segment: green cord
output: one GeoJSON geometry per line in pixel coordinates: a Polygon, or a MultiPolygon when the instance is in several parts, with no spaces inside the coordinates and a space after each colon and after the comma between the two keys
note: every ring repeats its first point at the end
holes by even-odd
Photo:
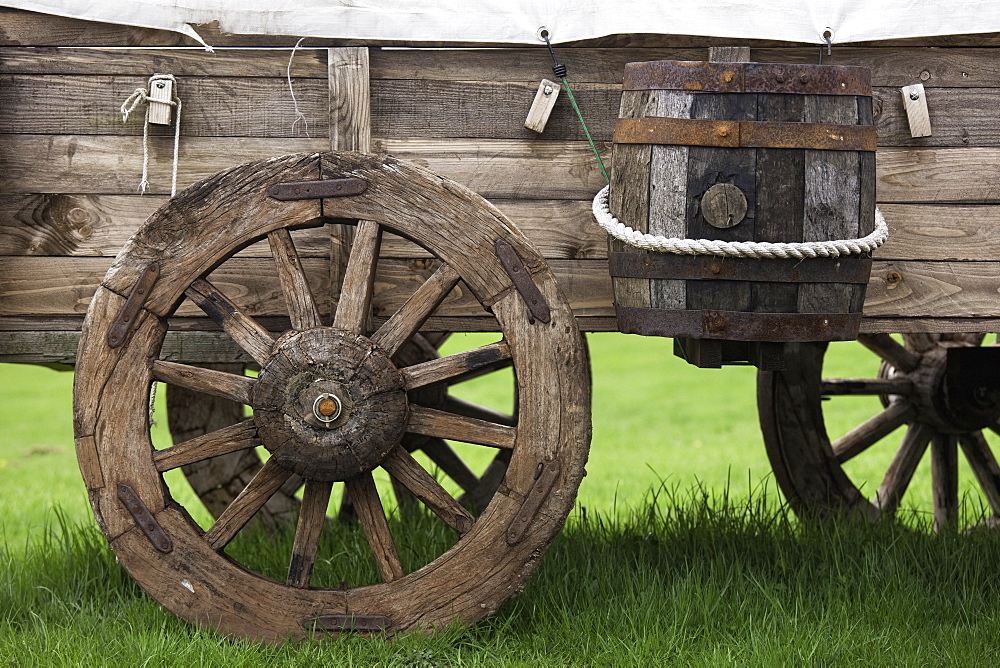
{"type": "Polygon", "coordinates": [[[581,111],[569,83],[565,77],[562,77],[561,80],[567,91],[568,96],[585,132],[588,141],[600,167],[602,173],[607,184],[611,182],[602,159],[593,139],[585,122],[581,111]]]}

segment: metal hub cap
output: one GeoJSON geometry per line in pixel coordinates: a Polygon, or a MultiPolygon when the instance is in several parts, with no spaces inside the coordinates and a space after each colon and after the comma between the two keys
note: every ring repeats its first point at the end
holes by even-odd
{"type": "Polygon", "coordinates": [[[321,422],[329,424],[333,422],[340,416],[343,406],[341,401],[336,395],[329,393],[323,393],[316,397],[312,407],[314,417],[321,422]]]}

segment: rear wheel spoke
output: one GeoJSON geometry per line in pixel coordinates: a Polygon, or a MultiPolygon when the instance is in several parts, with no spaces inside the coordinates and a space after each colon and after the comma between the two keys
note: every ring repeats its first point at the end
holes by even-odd
{"type": "Polygon", "coordinates": [[[390,532],[382,504],[371,473],[366,473],[348,480],[345,484],[350,495],[354,510],[363,528],[384,581],[388,582],[401,578],[404,574],[396,548],[390,532]]]}
{"type": "Polygon", "coordinates": [[[965,457],[969,464],[994,513],[1000,515],[1000,467],[987,441],[982,432],[978,431],[973,433],[963,434],[958,438],[965,457]]]}
{"type": "Polygon", "coordinates": [[[292,327],[298,330],[320,327],[322,323],[319,312],[289,231],[283,227],[268,234],[268,238],[284,298],[288,309],[292,327]]]}
{"type": "Polygon", "coordinates": [[[839,378],[835,379],[822,379],[821,390],[823,396],[888,395],[908,396],[912,394],[914,386],[912,381],[906,378],[869,379],[853,378],[839,378]]]}
{"type": "Polygon", "coordinates": [[[904,372],[910,372],[916,369],[919,363],[919,356],[907,349],[888,334],[859,334],[858,341],[898,370],[904,372]]]}
{"type": "Polygon", "coordinates": [[[938,434],[934,437],[931,443],[931,460],[934,530],[941,531],[956,528],[958,520],[958,474],[957,439],[951,436],[938,434]]]}
{"type": "Polygon", "coordinates": [[[879,507],[881,511],[890,515],[895,513],[918,465],[933,435],[932,429],[924,423],[915,423],[909,427],[890,465],[876,494],[875,504],[879,507]]]}
{"type": "Polygon", "coordinates": [[[912,418],[913,410],[910,404],[902,402],[894,402],[886,409],[855,428],[832,444],[832,448],[837,461],[843,463],[856,456],[870,447],[912,418]]]}
{"type": "Polygon", "coordinates": [[[428,438],[421,446],[421,450],[447,475],[467,493],[471,493],[478,487],[479,479],[451,447],[441,438],[428,438]]]}
{"type": "Polygon", "coordinates": [[[314,565],[321,533],[326,521],[326,514],[333,483],[310,480],[305,486],[297,524],[291,558],[286,582],[290,585],[304,588],[309,586],[312,570],[314,565]]]}
{"type": "Polygon", "coordinates": [[[222,550],[281,487],[292,473],[280,467],[274,459],[269,459],[251,481],[222,514],[205,535],[205,540],[216,550],[222,550]]]}

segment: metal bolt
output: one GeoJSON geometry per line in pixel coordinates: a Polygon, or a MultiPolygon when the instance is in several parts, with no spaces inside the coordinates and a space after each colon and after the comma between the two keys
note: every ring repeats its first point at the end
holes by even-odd
{"type": "Polygon", "coordinates": [[[921,81],[925,81],[929,80],[930,76],[931,76],[929,71],[925,70],[920,73],[919,77],[921,81]]]}
{"type": "Polygon", "coordinates": [[[322,393],[315,399],[312,410],[316,419],[324,423],[330,423],[336,420],[340,415],[342,411],[342,402],[337,396],[329,393],[322,393]]]}
{"type": "Polygon", "coordinates": [[[775,78],[778,83],[784,83],[785,81],[785,76],[783,73],[780,73],[776,74],[775,78]]]}
{"type": "Polygon", "coordinates": [[[719,136],[724,137],[728,136],[729,132],[728,128],[724,127],[718,130],[718,132],[719,136]]]}
{"type": "Polygon", "coordinates": [[[806,84],[809,80],[809,75],[804,73],[803,73],[799,75],[799,79],[801,83],[806,84]]]}
{"type": "Polygon", "coordinates": [[[165,83],[161,81],[162,82],[158,82],[155,84],[158,89],[162,89],[165,87],[165,83]]]}
{"type": "Polygon", "coordinates": [[[549,95],[553,92],[553,88],[550,86],[546,85],[543,89],[543,91],[544,95],[548,96],[549,95]]]}
{"type": "Polygon", "coordinates": [[[915,91],[911,91],[909,95],[910,99],[914,101],[918,100],[919,98],[919,94],[915,91]]]}

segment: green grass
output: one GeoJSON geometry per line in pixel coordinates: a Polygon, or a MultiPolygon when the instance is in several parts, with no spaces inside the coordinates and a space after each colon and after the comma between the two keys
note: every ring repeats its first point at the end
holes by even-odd
{"type": "MultiPolygon", "coordinates": [[[[753,369],[697,370],[672,357],[669,341],[617,335],[590,336],[594,378],[594,441],[577,508],[523,595],[505,605],[497,615],[471,628],[448,629],[437,637],[409,636],[392,642],[354,637],[275,648],[224,639],[174,618],[138,589],[119,566],[94,525],[73,455],[71,420],[71,374],[24,366],[0,365],[0,560],[0,665],[400,665],[815,665],[974,665],[994,662],[998,621],[1000,540],[990,531],[935,536],[900,525],[801,525],[785,513],[769,472],[757,425],[753,369]]],[[[288,537],[257,535],[243,537],[231,548],[266,572],[283,572],[288,537]]],[[[871,359],[852,346],[835,346],[830,365],[838,376],[873,374],[871,359]]],[[[416,522],[396,529],[400,539],[433,552],[440,524],[416,522]]],[[[874,413],[870,403],[849,401],[831,419],[841,431],[874,413]]],[[[470,397],[499,408],[510,401],[509,388],[471,386],[470,397]]],[[[326,548],[340,554],[364,543],[358,532],[345,531],[326,548]]],[[[970,524],[979,509],[967,476],[963,476],[970,524]]],[[[857,472],[859,479],[878,479],[878,461],[857,472]]],[[[372,566],[359,558],[350,573],[361,580],[372,566]]],[[[926,515],[910,513],[906,525],[926,525],[926,515]]],[[[928,486],[919,490],[911,502],[925,504],[928,486]]],[[[183,480],[172,481],[175,495],[183,496],[183,480]]]]}

